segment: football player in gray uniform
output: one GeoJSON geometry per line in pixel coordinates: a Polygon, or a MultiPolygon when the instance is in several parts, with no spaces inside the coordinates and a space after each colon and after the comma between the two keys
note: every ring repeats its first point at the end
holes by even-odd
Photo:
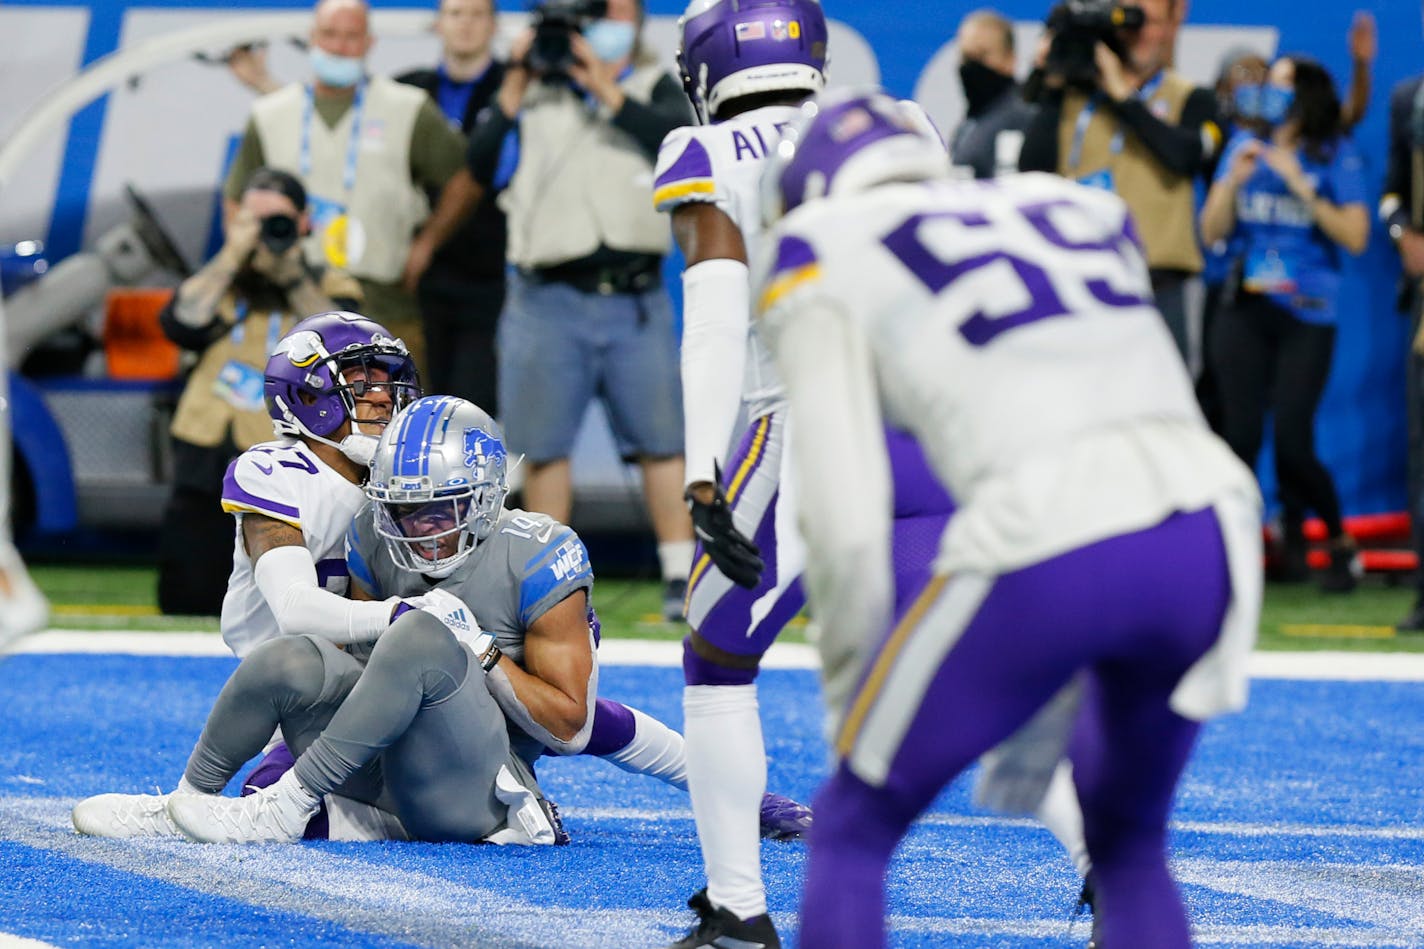
{"type": "MultiPolygon", "coordinates": [[[[432,396],[416,401],[395,420],[380,444],[366,490],[372,502],[354,518],[347,544],[352,595],[359,598],[420,597],[439,590],[464,602],[494,641],[481,659],[489,690],[511,723],[511,745],[530,765],[542,754],[599,756],[627,771],[651,775],[685,790],[687,786],[683,736],[642,712],[597,695],[599,622],[591,604],[593,575],[584,546],[572,529],[544,515],[504,508],[508,460],[499,427],[482,409],[459,398],[432,396]]],[[[780,839],[799,837],[810,826],[806,810],[780,795],[766,794],[761,805],[762,836],[780,839]]]]}

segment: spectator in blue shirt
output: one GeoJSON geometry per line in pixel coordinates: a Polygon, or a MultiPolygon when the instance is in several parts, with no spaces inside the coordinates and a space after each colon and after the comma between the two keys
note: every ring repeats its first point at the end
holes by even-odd
{"type": "Polygon", "coordinates": [[[1343,137],[1340,104],[1331,76],[1315,61],[1294,55],[1274,62],[1260,93],[1260,118],[1269,132],[1241,131],[1229,142],[1201,215],[1201,234],[1206,244],[1227,241],[1233,277],[1208,347],[1222,397],[1223,436],[1242,459],[1253,466],[1260,449],[1267,410],[1273,413],[1284,532],[1286,576],[1304,578],[1306,549],[1302,527],[1307,508],[1324,520],[1330,539],[1330,566],[1321,583],[1328,590],[1344,592],[1354,588],[1354,542],[1343,532],[1339,502],[1331,475],[1315,455],[1313,418],[1330,369],[1337,323],[1343,250],[1358,256],[1367,244],[1369,225],[1362,162],[1352,143],[1343,137]]]}

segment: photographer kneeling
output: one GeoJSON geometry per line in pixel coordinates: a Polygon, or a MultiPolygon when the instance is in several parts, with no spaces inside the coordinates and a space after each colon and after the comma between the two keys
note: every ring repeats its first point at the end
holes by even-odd
{"type": "Polygon", "coordinates": [[[1053,37],[1036,86],[1041,109],[1026,134],[1019,170],[1051,172],[1117,193],[1130,208],[1144,244],[1156,301],[1193,376],[1200,369],[1200,273],[1204,263],[1194,228],[1194,178],[1208,173],[1222,141],[1213,91],[1196,87],[1169,67],[1184,0],[1133,0],[1123,7],[1110,0],[1072,0],[1055,8],[1045,26],[1053,37]]]}
{"type": "Polygon", "coordinates": [[[499,407],[510,450],[527,456],[523,507],[568,523],[572,504],[570,454],[587,406],[596,395],[603,400],[622,456],[638,462],[668,592],[664,609],[680,618],[682,596],[694,549],[691,523],[683,499],[683,424],[678,346],[670,302],[661,282],[661,263],[670,246],[669,226],[652,202],[653,162],[664,136],[693,119],[680,83],[642,45],[643,10],[638,0],[549,0],[533,12],[534,27],[515,39],[496,107],[488,110],[470,136],[469,167],[474,181],[485,188],[504,188],[498,202],[507,214],[508,293],[498,332],[499,407]]]}
{"type": "Polygon", "coordinates": [[[299,239],[309,231],[306,193],[300,182],[288,173],[263,167],[250,174],[222,249],[203,268],[182,283],[159,317],[164,333],[180,347],[198,354],[177,406],[171,428],[174,469],[173,492],[165,509],[160,536],[158,598],[163,613],[218,614],[232,567],[233,533],[232,520],[221,505],[223,479],[229,462],[242,451],[275,437],[264,401],[263,372],[269,353],[292,326],[309,314],[354,307],[361,295],[358,282],[338,270],[316,274],[304,263],[299,239]]]}

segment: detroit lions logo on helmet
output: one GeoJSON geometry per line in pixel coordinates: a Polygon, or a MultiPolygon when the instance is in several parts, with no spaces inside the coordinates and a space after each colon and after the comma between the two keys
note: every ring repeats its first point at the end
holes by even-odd
{"type": "Polygon", "coordinates": [[[502,453],[502,447],[497,439],[479,428],[469,428],[464,430],[464,448],[465,452],[464,463],[467,467],[482,467],[494,457],[502,453]]]}

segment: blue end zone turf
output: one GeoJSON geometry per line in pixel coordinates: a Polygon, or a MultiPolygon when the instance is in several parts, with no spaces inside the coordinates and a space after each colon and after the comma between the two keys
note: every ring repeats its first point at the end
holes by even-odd
{"type": "MultiPolygon", "coordinates": [[[[674,938],[691,918],[681,903],[702,884],[700,859],[685,794],[593,759],[542,759],[538,770],[547,791],[561,806],[575,843],[563,849],[322,843],[289,847],[202,847],[175,840],[109,841],[78,837],[69,827],[68,810],[79,797],[106,791],[145,792],[172,787],[233,660],[27,654],[0,662],[0,931],[55,944],[158,945],[307,945],[653,946],[674,938]]],[[[1192,911],[1198,943],[1236,946],[1419,946],[1424,939],[1424,806],[1418,762],[1424,759],[1424,683],[1256,682],[1248,711],[1206,727],[1174,811],[1174,867],[1192,911]]],[[[1053,838],[1031,822],[993,817],[971,807],[969,780],[951,786],[907,839],[892,869],[893,946],[1081,946],[1088,940],[1087,922],[1069,922],[1079,883],[1053,838]]],[[[807,801],[827,768],[816,682],[810,672],[768,670],[759,681],[772,788],[807,801]]],[[[605,667],[600,691],[679,727],[682,677],[677,668],[605,667]]],[[[801,844],[762,846],[771,907],[791,944],[806,851],[801,844]]]]}

